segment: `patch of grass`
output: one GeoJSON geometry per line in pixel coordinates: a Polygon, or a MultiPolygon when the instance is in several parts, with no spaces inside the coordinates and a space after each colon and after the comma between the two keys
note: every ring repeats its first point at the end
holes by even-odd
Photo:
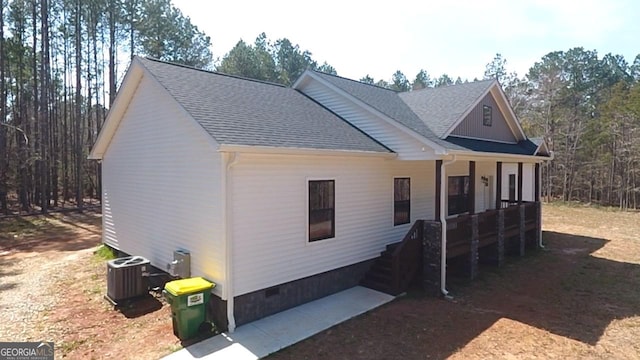
{"type": "Polygon", "coordinates": [[[102,294],[103,290],[101,284],[92,284],[94,285],[89,288],[86,288],[84,289],[84,293],[88,295],[95,295],[102,294]]]}
{"type": "Polygon", "coordinates": [[[98,247],[98,249],[94,251],[94,257],[98,260],[104,261],[111,260],[117,258],[117,250],[114,249],[106,245],[103,244],[98,247]]]}
{"type": "Polygon", "coordinates": [[[18,217],[14,218],[4,219],[0,222],[0,233],[8,235],[12,237],[18,237],[31,234],[34,234],[42,231],[45,226],[49,224],[48,219],[43,217],[18,217]]]}
{"type": "Polygon", "coordinates": [[[60,344],[60,348],[63,354],[67,354],[72,351],[78,349],[82,344],[86,342],[86,340],[74,340],[72,341],[65,341],[60,344]]]}
{"type": "Polygon", "coordinates": [[[609,206],[603,205],[596,203],[592,203],[576,201],[563,201],[557,200],[550,203],[545,202],[544,206],[562,207],[569,208],[590,208],[607,212],[635,212],[638,210],[632,209],[621,209],[616,206],[609,206]]]}
{"type": "Polygon", "coordinates": [[[167,351],[171,352],[172,353],[182,349],[184,347],[179,343],[175,343],[177,344],[173,344],[166,347],[167,351]]]}

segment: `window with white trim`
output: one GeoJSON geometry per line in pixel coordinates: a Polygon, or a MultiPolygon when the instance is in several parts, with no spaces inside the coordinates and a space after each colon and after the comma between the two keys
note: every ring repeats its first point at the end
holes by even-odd
{"type": "Polygon", "coordinates": [[[335,237],[335,180],[308,180],[308,230],[309,242],[318,241],[335,237]]]}
{"type": "Polygon", "coordinates": [[[492,126],[492,107],[487,105],[483,105],[483,125],[486,126],[492,126]]]}

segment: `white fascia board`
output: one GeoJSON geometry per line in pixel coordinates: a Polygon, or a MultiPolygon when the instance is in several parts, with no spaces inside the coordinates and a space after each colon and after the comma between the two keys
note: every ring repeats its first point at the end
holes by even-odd
{"type": "Polygon", "coordinates": [[[309,75],[311,71],[307,69],[306,69],[291,86],[293,89],[297,89],[300,87],[302,83],[306,83],[306,80],[310,78],[309,75]]]}
{"type": "Polygon", "coordinates": [[[538,154],[543,148],[545,153],[550,154],[550,152],[547,145],[545,140],[543,140],[541,144],[537,147],[535,152],[533,153],[536,154],[538,154]]]}
{"type": "Polygon", "coordinates": [[[430,140],[426,139],[425,137],[388,116],[343,90],[332,84],[317,76],[311,71],[307,70],[294,84],[292,87],[296,89],[300,85],[306,80],[306,76],[321,83],[342,96],[371,113],[379,117],[391,125],[429,147],[433,149],[436,154],[446,154],[446,149],[430,140]]]}
{"type": "Polygon", "coordinates": [[[126,73],[122,83],[114,101],[109,110],[105,121],[88,157],[88,159],[97,160],[101,160],[127,109],[144,74],[144,70],[139,60],[134,57],[126,73]]]}
{"type": "Polygon", "coordinates": [[[219,145],[215,140],[191,115],[149,71],[136,57],[132,61],[123,81],[121,88],[108,114],[107,118],[92,150],[88,158],[98,160],[102,159],[107,148],[117,129],[120,122],[124,116],[129,105],[143,77],[146,77],[152,81],[154,85],[160,89],[169,97],[173,100],[175,104],[189,121],[191,125],[197,127],[203,134],[209,143],[215,148],[219,145]]]}
{"type": "Polygon", "coordinates": [[[539,156],[527,155],[523,155],[500,153],[482,152],[470,151],[454,150],[450,150],[448,154],[455,155],[458,160],[475,161],[473,160],[482,161],[486,161],[492,159],[496,161],[513,162],[540,163],[547,161],[552,160],[552,157],[547,158],[543,158],[539,156]]]}
{"type": "Polygon", "coordinates": [[[260,154],[272,154],[295,155],[310,155],[333,156],[367,157],[376,157],[388,159],[393,159],[397,157],[397,153],[388,153],[368,151],[346,150],[335,150],[323,149],[301,148],[274,147],[262,146],[238,145],[231,145],[221,144],[218,148],[219,152],[249,153],[260,154]]]}
{"type": "Polygon", "coordinates": [[[496,86],[495,88],[498,93],[496,100],[499,106],[503,105],[502,106],[507,109],[508,117],[505,116],[507,123],[518,140],[523,140],[527,139],[523,129],[520,124],[505,94],[502,89],[496,81],[496,86]],[[512,129],[514,125],[516,129],[512,129]]]}
{"type": "Polygon", "coordinates": [[[490,86],[487,89],[462,115],[445,133],[444,138],[448,137],[455,129],[484,98],[486,96],[490,93],[492,94],[510,129],[515,138],[519,140],[525,140],[526,136],[515,114],[497,80],[494,80],[490,86]]]}
{"type": "Polygon", "coordinates": [[[188,122],[199,131],[200,131],[207,141],[213,146],[214,150],[219,146],[218,142],[204,129],[200,123],[196,121],[193,117],[183,106],[180,102],[173,97],[173,96],[160,81],[151,74],[143,65],[144,70],[146,75],[151,79],[155,86],[162,90],[165,94],[167,96],[173,100],[176,107],[178,107],[180,112],[189,120],[188,122]]]}
{"type": "Polygon", "coordinates": [[[448,128],[443,137],[444,138],[448,137],[460,124],[480,102],[491,91],[492,87],[497,86],[497,82],[495,79],[492,84],[480,95],[476,101],[472,103],[452,125],[448,128]]]}

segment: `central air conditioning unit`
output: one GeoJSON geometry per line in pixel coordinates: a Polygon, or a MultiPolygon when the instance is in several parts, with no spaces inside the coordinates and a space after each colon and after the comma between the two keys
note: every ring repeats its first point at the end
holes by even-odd
{"type": "Polygon", "coordinates": [[[139,256],[129,256],[108,261],[107,268],[107,299],[116,304],[119,301],[148,294],[148,278],[150,266],[150,262],[146,258],[139,256]]]}

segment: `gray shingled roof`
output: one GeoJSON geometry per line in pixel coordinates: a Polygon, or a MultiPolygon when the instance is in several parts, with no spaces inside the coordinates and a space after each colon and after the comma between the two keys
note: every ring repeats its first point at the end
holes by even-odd
{"type": "Polygon", "coordinates": [[[434,88],[428,88],[416,91],[397,94],[429,128],[434,133],[439,137],[443,138],[446,132],[471,106],[475,105],[481,96],[494,84],[495,80],[484,80],[456,85],[434,88]]]}
{"type": "Polygon", "coordinates": [[[368,84],[353,80],[319,72],[314,72],[323,79],[346,92],[390,118],[396,121],[426,138],[446,148],[462,149],[454,145],[449,144],[434,133],[425,122],[421,119],[412,110],[395,91],[368,84]]]}
{"type": "Polygon", "coordinates": [[[527,139],[514,144],[496,142],[474,139],[462,138],[450,136],[451,137],[447,137],[447,141],[463,147],[468,150],[481,152],[500,153],[523,155],[534,155],[537,148],[537,145],[531,140],[527,139]]]}
{"type": "Polygon", "coordinates": [[[316,72],[320,77],[394,120],[446,149],[455,150],[466,150],[466,149],[444,139],[446,131],[472,106],[476,104],[478,100],[493,84],[495,80],[486,80],[456,85],[405,92],[398,92],[338,76],[316,72]]]}
{"type": "Polygon", "coordinates": [[[336,115],[294,89],[278,85],[210,72],[150,59],[138,58],[143,65],[160,83],[179,104],[220,144],[320,149],[377,152],[390,153],[389,149],[336,115]]]}
{"type": "Polygon", "coordinates": [[[448,150],[470,150],[490,152],[501,152],[525,155],[529,152],[528,147],[530,143],[527,141],[514,147],[506,147],[497,142],[486,140],[480,140],[469,142],[453,137],[446,137],[447,130],[459,120],[495,84],[495,80],[486,80],[435,88],[430,88],[408,92],[398,92],[353,80],[319,72],[314,72],[321,78],[358,99],[394,120],[448,150]]]}

